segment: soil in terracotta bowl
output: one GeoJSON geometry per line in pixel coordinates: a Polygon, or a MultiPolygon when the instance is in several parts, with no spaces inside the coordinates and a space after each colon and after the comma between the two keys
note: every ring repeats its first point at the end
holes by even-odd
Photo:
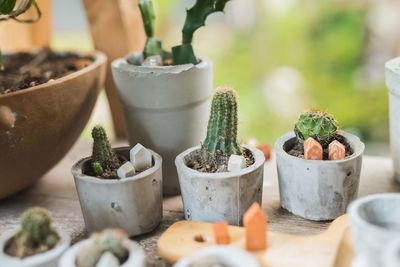
{"type": "MultiPolygon", "coordinates": [[[[290,155],[304,159],[304,148],[303,143],[299,142],[297,138],[295,137],[286,142],[284,145],[284,150],[290,155]]],[[[345,146],[345,159],[353,154],[353,150],[350,145],[343,136],[339,135],[338,135],[336,139],[339,142],[345,146]]],[[[329,160],[329,158],[328,145],[324,147],[323,148],[323,160],[329,160]]]]}
{"type": "MultiPolygon", "coordinates": [[[[201,151],[200,149],[193,152],[186,156],[185,160],[186,166],[200,172],[211,173],[224,172],[228,172],[228,166],[229,156],[217,152],[216,157],[210,158],[205,161],[201,160],[201,151]]],[[[242,156],[246,159],[246,168],[254,164],[255,160],[253,155],[250,150],[243,148],[242,156]]]]}
{"type": "Polygon", "coordinates": [[[8,55],[4,55],[4,70],[0,70],[0,95],[9,93],[25,89],[51,81],[62,77],[77,71],[91,64],[94,60],[92,57],[84,56],[73,53],[64,53],[55,52],[48,48],[44,48],[36,53],[32,53],[22,52],[8,55]]]}

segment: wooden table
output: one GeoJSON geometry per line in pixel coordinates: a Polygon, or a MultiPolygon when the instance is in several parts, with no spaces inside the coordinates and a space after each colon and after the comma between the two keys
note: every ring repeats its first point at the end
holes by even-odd
{"type": "MultiPolygon", "coordinates": [[[[73,164],[82,157],[88,156],[91,152],[91,142],[79,140],[62,161],[33,186],[11,197],[0,201],[0,233],[19,227],[19,215],[26,209],[32,206],[42,206],[50,210],[54,218],[55,227],[62,229],[71,234],[73,244],[89,235],[85,230],[84,223],[78,199],[70,169],[73,164]]],[[[269,219],[269,230],[274,231],[302,235],[316,234],[326,229],[330,222],[315,222],[296,217],[280,207],[277,175],[274,157],[265,164],[263,199],[263,208],[269,219]]],[[[400,184],[394,182],[391,162],[389,158],[365,156],[362,169],[359,196],[384,192],[400,192],[400,184]]],[[[180,196],[164,198],[164,217],[159,227],[151,233],[133,238],[144,247],[147,254],[147,266],[170,266],[157,255],[157,241],[162,232],[166,230],[172,223],[184,219],[182,203],[180,196]]],[[[123,143],[119,143],[115,146],[125,145],[123,143]]]]}

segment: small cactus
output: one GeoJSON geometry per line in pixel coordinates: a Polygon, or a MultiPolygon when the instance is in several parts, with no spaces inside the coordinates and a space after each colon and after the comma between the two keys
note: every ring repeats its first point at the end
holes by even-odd
{"type": "Polygon", "coordinates": [[[162,42],[159,40],[153,37],[154,35],[154,22],[155,18],[153,6],[151,0],[140,0],[139,5],[145,30],[147,37],[147,39],[143,52],[144,59],[150,56],[154,56],[158,55],[162,57],[163,53],[162,46],[162,42]]]}
{"type": "Polygon", "coordinates": [[[236,93],[233,89],[227,87],[219,87],[213,97],[211,107],[211,111],[208,123],[207,134],[206,138],[202,146],[202,159],[205,160],[210,157],[215,157],[217,153],[228,156],[233,154],[240,155],[242,154],[242,150],[237,141],[238,113],[237,111],[238,105],[236,93]]]}
{"type": "Polygon", "coordinates": [[[95,126],[92,130],[92,135],[94,142],[93,141],[92,160],[92,168],[96,175],[101,175],[103,171],[103,168],[105,168],[111,164],[111,159],[115,156],[112,150],[105,131],[102,126],[95,126]]]}
{"type": "Polygon", "coordinates": [[[310,137],[314,138],[317,141],[324,147],[327,147],[337,136],[338,132],[338,128],[337,123],[332,115],[316,110],[311,110],[300,115],[300,116],[294,127],[294,131],[297,137],[298,141],[302,143],[310,137]]]}
{"type": "Polygon", "coordinates": [[[96,245],[89,245],[89,246],[82,248],[77,254],[76,259],[76,263],[77,267],[92,267],[96,266],[97,263],[101,257],[104,251],[103,250],[100,246],[96,245]]]}

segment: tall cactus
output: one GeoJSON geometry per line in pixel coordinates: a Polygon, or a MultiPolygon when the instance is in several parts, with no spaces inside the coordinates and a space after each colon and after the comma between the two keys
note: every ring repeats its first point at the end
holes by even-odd
{"type": "Polygon", "coordinates": [[[149,56],[154,56],[158,55],[162,57],[163,52],[162,47],[162,42],[158,39],[154,38],[154,24],[155,16],[153,6],[151,0],[140,0],[139,5],[145,30],[147,36],[147,40],[143,51],[144,58],[147,58],[149,56]]]}
{"type": "Polygon", "coordinates": [[[93,141],[92,160],[92,166],[94,171],[97,175],[101,175],[103,173],[103,169],[109,165],[114,154],[112,150],[105,131],[102,126],[95,126],[92,130],[92,135],[94,142],[93,141]]]}
{"type": "Polygon", "coordinates": [[[191,45],[194,33],[196,30],[205,25],[205,21],[210,14],[217,12],[223,12],[226,4],[230,0],[197,0],[193,7],[187,10],[186,18],[182,32],[182,44],[172,48],[173,62],[174,65],[193,63],[191,64],[198,64],[197,59],[194,53],[192,45],[191,45]]]}
{"type": "Polygon", "coordinates": [[[232,89],[228,87],[219,87],[213,97],[211,107],[211,111],[208,123],[207,134],[206,138],[202,146],[202,159],[206,161],[209,156],[214,157],[217,153],[229,156],[233,154],[240,155],[242,152],[241,147],[237,141],[238,115],[238,105],[236,92],[232,89]]]}

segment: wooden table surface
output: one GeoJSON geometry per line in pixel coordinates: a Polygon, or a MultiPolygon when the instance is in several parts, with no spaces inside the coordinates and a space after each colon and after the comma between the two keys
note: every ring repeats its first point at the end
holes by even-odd
{"type": "MultiPolygon", "coordinates": [[[[70,233],[73,244],[89,235],[85,230],[83,219],[76,191],[70,169],[73,164],[81,158],[87,156],[91,153],[91,142],[79,140],[62,161],[50,171],[37,183],[31,187],[15,195],[0,201],[0,233],[19,227],[19,216],[26,209],[32,206],[41,206],[50,210],[54,218],[54,226],[70,233]]],[[[269,219],[269,231],[281,232],[302,235],[318,234],[329,226],[329,222],[315,222],[303,219],[293,215],[280,207],[277,175],[274,157],[265,164],[263,198],[263,208],[269,219]]],[[[384,192],[400,192],[400,184],[394,182],[391,160],[388,158],[365,156],[363,160],[359,196],[384,192]]],[[[164,198],[164,217],[159,227],[151,233],[133,238],[144,247],[147,255],[147,266],[170,266],[159,257],[157,251],[157,241],[159,237],[172,223],[184,219],[182,203],[180,196],[164,198]]],[[[118,143],[118,147],[125,143],[118,143]]]]}

